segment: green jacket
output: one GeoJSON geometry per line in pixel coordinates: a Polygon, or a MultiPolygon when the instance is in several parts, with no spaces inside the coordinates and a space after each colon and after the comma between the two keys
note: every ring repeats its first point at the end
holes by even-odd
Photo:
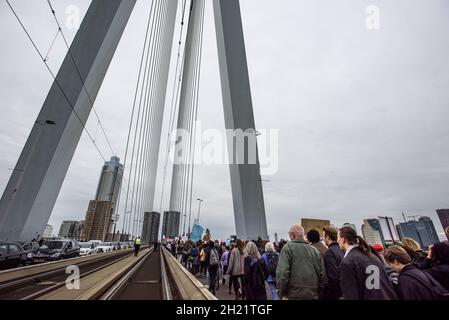
{"type": "Polygon", "coordinates": [[[277,286],[281,297],[285,297],[291,300],[315,300],[319,298],[320,290],[327,284],[324,267],[321,255],[317,249],[307,243],[303,240],[293,240],[285,245],[282,250],[280,255],[276,273],[277,281],[277,286]]]}

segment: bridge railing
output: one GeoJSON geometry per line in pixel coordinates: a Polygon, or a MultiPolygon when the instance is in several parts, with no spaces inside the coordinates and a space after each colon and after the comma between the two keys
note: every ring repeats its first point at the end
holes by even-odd
{"type": "Polygon", "coordinates": [[[164,257],[167,268],[167,270],[170,274],[175,286],[180,299],[183,300],[218,300],[208,289],[206,286],[199,281],[183,266],[179,263],[175,257],[164,248],[162,248],[163,257],[164,257]]]}

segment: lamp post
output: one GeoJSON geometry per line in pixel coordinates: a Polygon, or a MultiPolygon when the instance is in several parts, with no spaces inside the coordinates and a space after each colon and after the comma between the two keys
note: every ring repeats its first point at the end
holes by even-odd
{"type": "Polygon", "coordinates": [[[198,214],[197,219],[197,223],[199,223],[200,219],[201,206],[202,202],[203,202],[205,201],[201,199],[197,199],[197,200],[199,203],[198,214]]]}

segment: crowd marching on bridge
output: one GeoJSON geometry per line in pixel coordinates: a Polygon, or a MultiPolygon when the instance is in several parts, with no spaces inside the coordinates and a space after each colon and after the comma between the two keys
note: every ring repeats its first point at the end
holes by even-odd
{"type": "Polygon", "coordinates": [[[379,244],[371,246],[350,227],[338,229],[329,226],[321,230],[310,230],[306,235],[303,226],[295,225],[289,229],[289,241],[282,240],[275,243],[260,240],[254,241],[238,240],[229,244],[204,239],[195,243],[190,240],[165,243],[165,247],[196,277],[205,280],[211,292],[215,295],[221,284],[237,300],[419,300],[449,300],[449,241],[443,241],[430,246],[426,253],[415,240],[408,238],[386,248],[379,244]]]}

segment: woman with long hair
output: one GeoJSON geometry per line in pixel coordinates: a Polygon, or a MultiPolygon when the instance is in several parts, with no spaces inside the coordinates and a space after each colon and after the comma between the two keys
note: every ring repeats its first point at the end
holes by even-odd
{"type": "Polygon", "coordinates": [[[430,246],[427,258],[422,262],[421,269],[429,274],[434,278],[449,292],[449,242],[441,242],[430,246]]]}
{"type": "Polygon", "coordinates": [[[345,254],[340,267],[342,296],[344,300],[396,300],[397,298],[390,280],[384,269],[384,265],[377,257],[373,255],[369,246],[361,237],[357,235],[356,231],[350,227],[345,227],[339,230],[338,237],[338,243],[345,254]]]}
{"type": "Polygon", "coordinates": [[[263,261],[257,246],[254,242],[248,242],[245,248],[244,275],[244,282],[243,280],[247,300],[258,301],[267,300],[266,284],[265,282],[269,274],[268,268],[263,261]]]}
{"type": "Polygon", "coordinates": [[[232,282],[234,288],[235,296],[235,300],[239,300],[240,296],[240,290],[241,292],[241,297],[243,301],[245,294],[244,288],[242,282],[244,274],[244,242],[238,238],[236,247],[232,251],[230,255],[228,268],[227,273],[230,277],[230,281],[232,282]]]}

